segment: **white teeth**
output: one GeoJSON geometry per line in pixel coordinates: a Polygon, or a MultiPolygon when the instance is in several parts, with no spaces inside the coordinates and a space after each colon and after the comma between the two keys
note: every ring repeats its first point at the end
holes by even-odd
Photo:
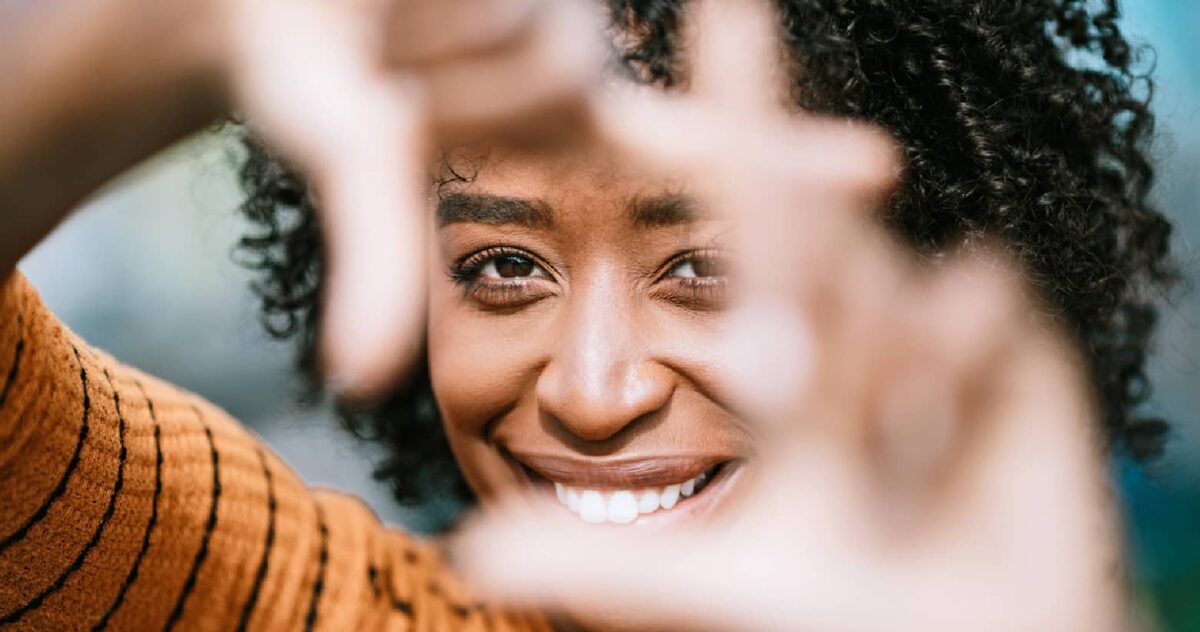
{"type": "Polygon", "coordinates": [[[638,502],[639,513],[647,514],[653,512],[659,508],[659,494],[654,490],[644,490],[641,495],[638,502]]]}
{"type": "Polygon", "coordinates": [[[639,513],[638,504],[632,492],[623,490],[614,492],[610,497],[607,510],[607,518],[609,522],[620,524],[628,524],[634,521],[637,517],[639,513]]]}
{"type": "Polygon", "coordinates": [[[586,522],[591,523],[601,523],[606,521],[608,513],[606,503],[598,491],[594,490],[585,490],[580,497],[579,508],[580,517],[586,522]]]}
{"type": "Polygon", "coordinates": [[[671,509],[675,506],[679,499],[681,485],[669,485],[664,488],[660,498],[660,506],[664,509],[671,509]]]}
{"type": "Polygon", "coordinates": [[[636,521],[639,515],[652,513],[656,511],[673,509],[681,500],[695,495],[698,489],[709,477],[709,473],[705,472],[683,483],[668,485],[660,488],[638,489],[614,489],[604,490],[575,488],[561,483],[554,483],[555,493],[558,500],[587,523],[601,523],[628,524],[636,521]]]}

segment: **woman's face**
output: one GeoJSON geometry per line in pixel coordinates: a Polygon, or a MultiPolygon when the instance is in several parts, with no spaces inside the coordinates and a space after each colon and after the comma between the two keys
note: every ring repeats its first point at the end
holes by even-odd
{"type": "Polygon", "coordinates": [[[485,505],[505,492],[556,505],[585,522],[648,527],[707,517],[729,502],[747,473],[750,437],[729,410],[722,392],[723,374],[712,353],[730,283],[726,277],[725,222],[705,217],[678,185],[629,173],[601,155],[535,155],[493,150],[473,163],[472,179],[441,186],[436,214],[429,330],[430,366],[434,391],[450,443],[465,477],[485,505]]]}

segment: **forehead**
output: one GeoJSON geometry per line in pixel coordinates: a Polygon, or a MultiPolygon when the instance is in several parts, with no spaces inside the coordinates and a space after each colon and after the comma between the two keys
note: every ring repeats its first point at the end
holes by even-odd
{"type": "Polygon", "coordinates": [[[491,146],[458,147],[445,153],[437,180],[439,193],[485,193],[524,198],[541,198],[549,202],[558,197],[564,198],[608,193],[649,194],[681,186],[680,182],[661,176],[656,177],[623,163],[604,151],[587,149],[548,151],[529,151],[491,146]]]}
{"type": "Polygon", "coordinates": [[[625,223],[643,227],[688,223],[697,219],[698,211],[681,179],[643,172],[599,152],[578,151],[550,153],[537,153],[508,150],[471,148],[457,150],[446,155],[437,185],[437,213],[439,225],[466,222],[489,224],[521,224],[543,228],[570,223],[574,220],[610,221],[623,218],[625,223]]]}

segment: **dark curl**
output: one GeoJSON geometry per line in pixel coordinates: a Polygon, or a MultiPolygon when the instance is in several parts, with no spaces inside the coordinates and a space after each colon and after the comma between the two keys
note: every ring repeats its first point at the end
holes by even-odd
{"type": "MultiPolygon", "coordinates": [[[[781,32],[791,57],[794,102],[803,109],[872,121],[888,129],[901,144],[908,164],[904,181],[887,212],[887,222],[920,252],[933,254],[979,236],[1001,242],[1025,265],[1031,280],[1081,344],[1102,408],[1102,425],[1111,444],[1145,460],[1161,453],[1167,424],[1136,412],[1150,394],[1144,366],[1157,314],[1155,305],[1179,279],[1169,255],[1170,223],[1148,200],[1154,173],[1147,154],[1155,123],[1149,107],[1152,85],[1138,50],[1120,33],[1117,0],[779,0],[781,32]]],[[[263,299],[263,319],[271,334],[299,339],[301,369],[313,376],[322,258],[311,198],[299,178],[248,140],[249,156],[243,167],[244,211],[259,229],[242,240],[242,250],[263,274],[255,287],[263,299]]],[[[438,498],[470,499],[441,430],[426,372],[373,411],[342,411],[351,429],[387,444],[391,456],[379,469],[402,503],[423,503],[438,498]]],[[[684,3],[680,0],[608,0],[628,65],[641,79],[669,88],[679,82],[678,43],[684,3]]]]}

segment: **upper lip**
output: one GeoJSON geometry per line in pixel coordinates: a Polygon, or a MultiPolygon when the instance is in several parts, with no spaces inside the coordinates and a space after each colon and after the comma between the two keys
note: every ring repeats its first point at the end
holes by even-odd
{"type": "Polygon", "coordinates": [[[612,458],[594,459],[566,456],[512,452],[513,459],[538,475],[553,482],[574,486],[587,486],[611,488],[638,488],[662,486],[682,483],[731,458],[717,455],[691,456],[661,456],[637,458],[612,458]]]}

